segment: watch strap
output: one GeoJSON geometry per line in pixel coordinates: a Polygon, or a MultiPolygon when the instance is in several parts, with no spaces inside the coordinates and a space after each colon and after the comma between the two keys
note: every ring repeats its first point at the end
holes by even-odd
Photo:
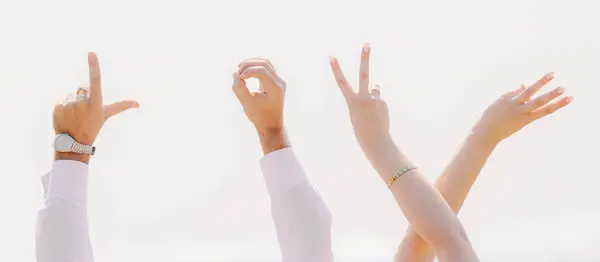
{"type": "Polygon", "coordinates": [[[73,145],[72,143],[71,151],[78,154],[83,154],[94,155],[95,151],[95,147],[90,145],[84,145],[76,141],[74,141],[73,145]]]}

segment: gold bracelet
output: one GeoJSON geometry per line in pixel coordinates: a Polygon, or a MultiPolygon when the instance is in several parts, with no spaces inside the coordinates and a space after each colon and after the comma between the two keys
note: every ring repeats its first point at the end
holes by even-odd
{"type": "Polygon", "coordinates": [[[398,178],[399,178],[406,173],[412,170],[416,169],[417,168],[413,166],[409,166],[402,169],[400,171],[393,175],[389,182],[388,181],[387,186],[390,190],[394,182],[396,182],[398,178]]]}

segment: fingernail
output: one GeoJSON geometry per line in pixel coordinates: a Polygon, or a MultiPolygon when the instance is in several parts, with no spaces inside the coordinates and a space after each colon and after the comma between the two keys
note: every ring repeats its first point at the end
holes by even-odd
{"type": "Polygon", "coordinates": [[[335,64],[336,62],[336,58],[332,56],[329,57],[330,61],[331,64],[335,64]]]}
{"type": "Polygon", "coordinates": [[[554,76],[554,72],[549,72],[551,73],[547,73],[545,77],[548,81],[549,80],[553,78],[554,76]]]}
{"type": "Polygon", "coordinates": [[[365,52],[369,52],[370,50],[370,45],[369,43],[365,43],[363,47],[363,51],[365,52]]]}
{"type": "Polygon", "coordinates": [[[565,89],[563,87],[559,87],[556,92],[559,94],[560,94],[564,93],[565,89]]]}
{"type": "Polygon", "coordinates": [[[565,100],[566,103],[570,103],[573,99],[573,96],[568,96],[565,100]]]}

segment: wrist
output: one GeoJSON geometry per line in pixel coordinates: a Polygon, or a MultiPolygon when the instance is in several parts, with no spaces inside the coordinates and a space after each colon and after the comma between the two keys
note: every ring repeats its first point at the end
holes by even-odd
{"type": "Polygon", "coordinates": [[[78,154],[70,152],[56,152],[55,150],[55,161],[60,160],[71,160],[81,162],[87,164],[89,164],[90,155],[82,154],[78,154]]]}
{"type": "Polygon", "coordinates": [[[488,134],[491,133],[486,130],[486,129],[479,125],[475,125],[471,130],[467,138],[467,141],[472,141],[479,147],[483,149],[491,149],[493,150],[502,140],[503,139],[498,139],[488,134]]]}
{"type": "Polygon", "coordinates": [[[396,145],[391,136],[383,136],[369,142],[361,146],[365,155],[373,167],[383,180],[388,181],[391,176],[410,163],[404,156],[396,145]]]}
{"type": "Polygon", "coordinates": [[[266,155],[272,152],[285,148],[292,147],[287,138],[287,135],[283,126],[278,128],[269,128],[265,129],[261,128],[257,128],[257,131],[263,151],[264,155],[266,155]]]}

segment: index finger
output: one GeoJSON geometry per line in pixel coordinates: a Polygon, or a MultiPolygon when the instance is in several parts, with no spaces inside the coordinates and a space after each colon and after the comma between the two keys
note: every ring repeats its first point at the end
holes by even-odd
{"type": "Polygon", "coordinates": [[[369,77],[369,67],[370,51],[370,47],[369,43],[365,43],[362,50],[361,56],[361,60],[359,78],[359,93],[363,95],[368,95],[369,77]]]}
{"type": "Polygon", "coordinates": [[[101,74],[98,59],[96,54],[91,51],[88,55],[89,78],[90,84],[89,100],[93,103],[97,104],[102,105],[102,101],[101,78],[101,74]]]}
{"type": "Polygon", "coordinates": [[[348,82],[345,76],[340,67],[338,60],[334,57],[330,57],[330,65],[337,83],[347,103],[348,102],[349,102],[354,94],[355,94],[353,90],[351,85],[348,82]]]}

